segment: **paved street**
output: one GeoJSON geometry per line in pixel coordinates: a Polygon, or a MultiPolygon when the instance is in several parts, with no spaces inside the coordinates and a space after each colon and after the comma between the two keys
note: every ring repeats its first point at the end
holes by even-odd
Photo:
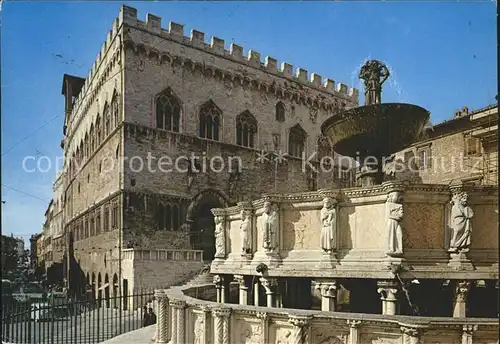
{"type": "Polygon", "coordinates": [[[72,317],[66,320],[61,319],[53,322],[48,321],[36,323],[34,321],[17,323],[10,326],[11,332],[7,334],[4,327],[2,330],[3,341],[10,343],[19,343],[60,344],[71,343],[78,344],[82,343],[89,344],[98,343],[104,341],[120,334],[125,333],[140,328],[142,324],[141,316],[140,312],[122,312],[120,317],[120,312],[111,308],[104,308],[88,312],[72,317]]]}

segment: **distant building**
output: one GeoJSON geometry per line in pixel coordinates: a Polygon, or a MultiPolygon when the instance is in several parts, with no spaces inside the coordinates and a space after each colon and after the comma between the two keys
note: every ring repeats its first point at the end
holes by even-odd
{"type": "Polygon", "coordinates": [[[41,232],[38,234],[33,234],[30,238],[30,268],[34,270],[37,268],[38,262],[37,256],[38,248],[38,242],[42,236],[41,232]]]}
{"type": "MultiPolygon", "coordinates": [[[[443,122],[427,128],[420,139],[408,148],[396,154],[394,160],[402,163],[412,171],[407,174],[395,173],[396,178],[409,179],[416,183],[437,183],[444,184],[458,180],[470,185],[498,185],[498,104],[494,104],[471,112],[466,106],[460,110],[456,111],[452,119],[443,122]]],[[[394,163],[388,165],[389,170],[394,169],[394,163]]]]}
{"type": "Polygon", "coordinates": [[[24,239],[20,238],[14,238],[16,242],[16,249],[18,257],[21,257],[25,255],[25,246],[24,239]]]}

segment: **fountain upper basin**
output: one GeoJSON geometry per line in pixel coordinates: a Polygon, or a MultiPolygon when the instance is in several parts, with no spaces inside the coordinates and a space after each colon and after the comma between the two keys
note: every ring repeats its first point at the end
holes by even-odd
{"type": "Polygon", "coordinates": [[[388,156],[409,146],[417,139],[430,117],[430,113],[425,109],[416,105],[401,103],[384,103],[363,106],[350,109],[330,117],[321,126],[322,134],[329,138],[334,150],[341,155],[354,157],[358,156],[362,157],[373,156],[377,157],[388,156]]]}

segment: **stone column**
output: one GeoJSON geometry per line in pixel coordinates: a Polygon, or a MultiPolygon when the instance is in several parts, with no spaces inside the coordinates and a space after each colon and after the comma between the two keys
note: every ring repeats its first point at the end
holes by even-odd
{"type": "Polygon", "coordinates": [[[291,339],[288,344],[308,344],[309,340],[309,324],[311,317],[305,316],[299,316],[289,315],[289,322],[294,326],[292,333],[291,339]]]}
{"type": "Polygon", "coordinates": [[[400,329],[403,335],[403,341],[401,341],[405,344],[422,344],[423,342],[421,337],[422,331],[423,329],[418,327],[410,326],[401,326],[400,329]]]}
{"type": "Polygon", "coordinates": [[[377,292],[381,295],[382,305],[382,314],[387,315],[393,315],[397,314],[398,304],[397,294],[399,290],[396,281],[377,281],[378,288],[377,292]]]}
{"type": "Polygon", "coordinates": [[[254,298],[253,303],[254,301],[254,306],[259,306],[259,295],[260,289],[259,291],[260,286],[259,283],[259,279],[255,279],[253,285],[253,292],[254,298]]]}
{"type": "Polygon", "coordinates": [[[235,275],[234,277],[235,281],[239,284],[239,304],[242,305],[247,305],[248,303],[248,288],[246,284],[245,277],[246,276],[240,275],[235,275]]]}
{"type": "Polygon", "coordinates": [[[182,344],[186,342],[185,337],[185,312],[186,304],[184,301],[181,301],[177,302],[175,307],[177,308],[177,334],[178,344],[182,344]]]}
{"type": "Polygon", "coordinates": [[[219,275],[214,275],[213,282],[215,284],[216,292],[216,301],[219,303],[223,302],[222,301],[222,277],[219,275]]]}
{"type": "Polygon", "coordinates": [[[318,281],[316,284],[315,289],[319,290],[321,294],[321,310],[324,311],[334,312],[336,309],[337,285],[336,281],[318,281]]]}
{"type": "Polygon", "coordinates": [[[453,317],[466,317],[466,305],[468,293],[470,289],[471,283],[470,281],[458,281],[455,286],[455,291],[453,311],[453,317]]]}
{"type": "Polygon", "coordinates": [[[155,297],[158,301],[158,308],[157,313],[158,315],[156,328],[155,341],[157,343],[168,343],[168,328],[169,324],[168,313],[168,299],[164,291],[165,290],[155,290],[155,297]]]}
{"type": "Polygon", "coordinates": [[[173,344],[178,344],[177,329],[177,309],[175,308],[176,302],[175,300],[171,300],[169,303],[171,315],[171,336],[170,343],[173,344]]]}
{"type": "Polygon", "coordinates": [[[260,281],[265,289],[266,293],[267,307],[274,307],[274,303],[275,289],[277,285],[277,279],[275,278],[268,278],[262,277],[261,276],[260,281]]]}
{"type": "Polygon", "coordinates": [[[347,320],[347,323],[349,327],[349,339],[348,344],[358,344],[359,342],[359,327],[361,323],[361,321],[357,320],[347,320]]]}
{"type": "Polygon", "coordinates": [[[217,308],[212,310],[212,315],[213,313],[215,323],[214,334],[215,339],[214,344],[229,344],[229,318],[231,309],[227,308],[217,308]]]}
{"type": "Polygon", "coordinates": [[[473,332],[477,330],[478,326],[476,325],[465,325],[463,326],[462,339],[462,343],[460,344],[473,344],[473,332]]]}
{"type": "Polygon", "coordinates": [[[263,312],[257,312],[256,317],[261,320],[262,331],[261,344],[269,344],[269,317],[267,313],[263,312]]]}
{"type": "Polygon", "coordinates": [[[172,335],[170,343],[173,344],[185,344],[185,314],[186,302],[181,300],[175,300],[170,302],[172,313],[172,335]]]}
{"type": "Polygon", "coordinates": [[[203,340],[202,344],[210,344],[211,342],[210,334],[212,333],[211,330],[210,317],[209,313],[210,311],[209,307],[205,306],[202,306],[201,309],[203,313],[204,326],[203,327],[203,340]]]}

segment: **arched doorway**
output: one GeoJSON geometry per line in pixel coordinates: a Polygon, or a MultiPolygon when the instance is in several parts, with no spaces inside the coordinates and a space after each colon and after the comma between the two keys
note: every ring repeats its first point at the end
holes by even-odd
{"type": "Polygon", "coordinates": [[[102,283],[101,274],[99,271],[98,276],[98,294],[97,298],[98,302],[98,307],[101,307],[102,305],[102,283]]]}
{"type": "Polygon", "coordinates": [[[203,250],[203,259],[206,261],[210,261],[214,259],[215,251],[215,236],[214,238],[215,225],[213,215],[210,209],[217,208],[222,208],[227,206],[227,197],[218,191],[212,190],[205,190],[199,194],[194,198],[187,211],[186,218],[188,223],[190,224],[189,237],[191,248],[197,250],[203,250]]]}
{"type": "Polygon", "coordinates": [[[96,279],[95,274],[96,273],[92,272],[92,281],[91,285],[92,295],[92,299],[95,300],[97,295],[96,294],[96,279]]]}
{"type": "Polygon", "coordinates": [[[104,295],[105,300],[106,308],[110,308],[110,294],[109,277],[107,273],[105,275],[105,279],[104,284],[105,282],[105,287],[104,291],[105,297],[104,295]]]}
{"type": "Polygon", "coordinates": [[[119,299],[119,288],[118,277],[116,273],[115,273],[113,277],[113,306],[114,308],[118,308],[119,304],[118,297],[119,299]]]}

